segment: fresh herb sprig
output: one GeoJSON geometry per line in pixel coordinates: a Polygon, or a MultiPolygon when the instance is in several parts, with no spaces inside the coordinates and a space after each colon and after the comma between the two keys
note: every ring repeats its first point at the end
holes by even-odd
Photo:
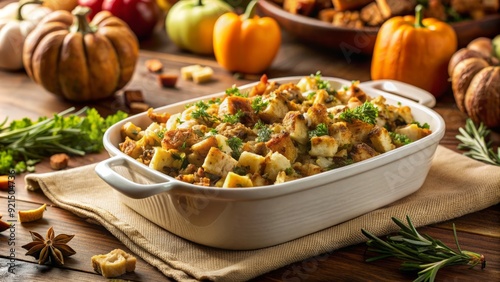
{"type": "Polygon", "coordinates": [[[458,145],[458,149],[463,150],[468,150],[463,154],[474,159],[490,164],[500,166],[500,147],[497,148],[497,152],[495,153],[492,147],[492,142],[490,141],[487,142],[486,139],[491,132],[482,122],[477,128],[472,120],[469,117],[466,121],[465,129],[463,128],[459,128],[460,135],[457,135],[456,138],[462,142],[458,145]]]}
{"type": "Polygon", "coordinates": [[[434,281],[439,270],[444,267],[455,265],[469,265],[471,268],[479,264],[483,270],[487,264],[483,255],[461,249],[458,240],[454,223],[453,226],[453,233],[457,250],[452,249],[440,241],[427,235],[421,235],[414,226],[409,216],[406,217],[408,225],[406,225],[398,219],[393,217],[392,219],[401,229],[397,236],[389,236],[385,241],[372,234],[364,229],[362,229],[362,233],[368,238],[367,244],[370,248],[367,250],[380,254],[365,261],[370,262],[390,257],[394,257],[403,260],[401,266],[401,270],[406,271],[417,271],[418,277],[413,282],[430,281],[434,281]]]}
{"type": "Polygon", "coordinates": [[[7,124],[7,119],[0,124],[0,174],[7,174],[9,170],[14,168],[18,174],[27,170],[33,171],[32,166],[44,158],[56,153],[66,153],[74,155],[84,155],[91,152],[98,152],[103,148],[102,139],[104,133],[108,127],[127,116],[126,113],[119,111],[115,114],[103,119],[95,109],[85,107],[75,113],[75,108],[70,108],[57,114],[50,118],[42,117],[35,121],[28,118],[24,118],[20,120],[15,120],[7,124]]]}
{"type": "Polygon", "coordinates": [[[347,109],[339,115],[340,119],[350,122],[355,119],[371,124],[375,124],[376,123],[376,119],[378,116],[378,110],[373,104],[369,102],[366,102],[361,105],[353,109],[347,109]]]}

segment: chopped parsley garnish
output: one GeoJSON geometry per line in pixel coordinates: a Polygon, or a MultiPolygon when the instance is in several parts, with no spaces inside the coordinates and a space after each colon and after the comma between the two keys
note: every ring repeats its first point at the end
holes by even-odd
{"type": "Polygon", "coordinates": [[[161,129],[163,130],[160,130],[157,132],[156,133],[157,136],[161,139],[165,138],[164,137],[164,136],[166,129],[161,129]]]}
{"type": "Polygon", "coordinates": [[[268,106],[268,102],[263,100],[264,99],[260,96],[258,96],[252,100],[251,106],[255,113],[258,113],[264,109],[268,106]]]}
{"type": "Polygon", "coordinates": [[[327,124],[321,123],[319,124],[318,124],[315,130],[312,130],[308,132],[309,138],[311,138],[315,136],[321,136],[328,135],[328,129],[326,125],[327,124]]]}
{"type": "Polygon", "coordinates": [[[355,119],[360,120],[366,123],[373,124],[377,123],[376,122],[376,118],[378,117],[378,110],[373,104],[369,102],[366,102],[359,106],[353,109],[348,109],[340,114],[339,118],[345,121],[350,122],[355,119]]]}
{"type": "Polygon", "coordinates": [[[176,122],[180,124],[184,123],[184,121],[179,118],[181,117],[177,117],[176,122]]]}
{"type": "Polygon", "coordinates": [[[227,139],[226,143],[232,150],[232,157],[237,160],[238,160],[241,154],[241,149],[243,142],[240,138],[236,137],[232,137],[228,139],[227,139]]]}
{"type": "Polygon", "coordinates": [[[311,73],[311,77],[314,77],[316,82],[317,88],[320,89],[330,90],[331,87],[329,82],[322,79],[322,75],[320,71],[317,71],[315,75],[312,75],[311,73]]]}
{"type": "Polygon", "coordinates": [[[413,123],[412,121],[412,124],[416,124],[419,128],[428,129],[430,129],[430,125],[428,123],[424,123],[422,126],[418,121],[414,121],[413,123]]]}
{"type": "Polygon", "coordinates": [[[226,95],[231,96],[247,97],[248,95],[248,94],[240,92],[239,88],[236,87],[236,85],[233,85],[232,87],[225,90],[226,95]]]}
{"type": "Polygon", "coordinates": [[[195,119],[199,119],[203,120],[207,122],[213,122],[216,117],[209,114],[206,111],[209,107],[210,106],[202,101],[199,101],[195,103],[195,105],[197,108],[197,109],[192,111],[191,113],[191,117],[195,119]]]}
{"type": "Polygon", "coordinates": [[[222,120],[222,122],[233,124],[237,123],[240,121],[240,117],[241,117],[245,114],[240,110],[238,110],[236,114],[230,115],[232,114],[225,114],[222,120]]]}
{"type": "Polygon", "coordinates": [[[265,142],[271,139],[272,132],[270,128],[264,123],[260,120],[255,124],[254,128],[258,129],[257,130],[257,137],[256,141],[259,142],[265,142]]]}
{"type": "Polygon", "coordinates": [[[217,135],[218,133],[218,131],[214,128],[213,128],[209,130],[209,134],[212,135],[217,135]]]}
{"type": "Polygon", "coordinates": [[[398,146],[400,146],[408,144],[412,142],[411,139],[407,138],[409,137],[403,134],[399,134],[394,132],[389,132],[389,134],[394,143],[398,146]]]}
{"type": "Polygon", "coordinates": [[[316,92],[314,91],[310,91],[307,96],[307,99],[310,100],[314,98],[316,94],[316,92]]]}
{"type": "Polygon", "coordinates": [[[221,98],[214,98],[210,100],[207,102],[210,104],[221,104],[222,100],[221,98]]]}

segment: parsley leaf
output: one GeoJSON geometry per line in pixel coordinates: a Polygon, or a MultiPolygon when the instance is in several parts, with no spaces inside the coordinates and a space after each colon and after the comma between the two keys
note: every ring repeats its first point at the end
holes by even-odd
{"type": "Polygon", "coordinates": [[[318,124],[315,130],[312,130],[308,132],[309,138],[311,138],[315,136],[321,136],[328,135],[328,129],[326,125],[327,124],[321,123],[319,124],[318,124]]]}
{"type": "Polygon", "coordinates": [[[366,123],[373,124],[377,123],[376,122],[376,118],[378,117],[378,110],[373,104],[369,102],[366,102],[359,106],[353,109],[348,109],[340,114],[339,118],[345,121],[350,122],[355,119],[360,120],[366,123]]]}
{"type": "Polygon", "coordinates": [[[224,114],[222,121],[223,122],[233,124],[237,123],[240,121],[240,117],[241,117],[245,114],[239,109],[236,114],[230,115],[232,114],[224,114]]]}
{"type": "Polygon", "coordinates": [[[401,146],[406,145],[412,142],[407,135],[395,133],[396,132],[389,132],[389,134],[392,140],[397,146],[401,146]]]}
{"type": "Polygon", "coordinates": [[[227,139],[226,143],[232,150],[232,157],[237,160],[238,160],[241,154],[241,149],[243,142],[240,138],[236,137],[232,137],[228,139],[227,139]]]}
{"type": "Polygon", "coordinates": [[[225,94],[229,96],[233,96],[246,97],[248,96],[248,94],[240,92],[239,88],[236,87],[236,85],[233,85],[232,87],[225,90],[225,94]]]}
{"type": "Polygon", "coordinates": [[[264,123],[260,120],[255,124],[254,128],[258,129],[257,130],[257,137],[256,141],[259,142],[265,142],[271,139],[272,132],[270,128],[264,123]]]}
{"type": "Polygon", "coordinates": [[[251,106],[255,113],[258,113],[267,107],[269,103],[266,100],[265,102],[261,96],[258,96],[252,100],[251,106]]]}

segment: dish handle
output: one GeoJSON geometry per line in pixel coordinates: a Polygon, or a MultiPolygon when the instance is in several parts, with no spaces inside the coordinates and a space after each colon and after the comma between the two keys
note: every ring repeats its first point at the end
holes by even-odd
{"type": "Polygon", "coordinates": [[[434,107],[436,103],[436,99],[432,94],[427,91],[409,84],[395,80],[385,79],[380,80],[374,80],[361,83],[360,85],[382,91],[401,96],[414,101],[430,108],[434,107]]]}
{"type": "Polygon", "coordinates": [[[122,175],[115,170],[114,167],[119,166],[128,166],[128,168],[143,176],[148,175],[151,181],[151,171],[149,170],[140,163],[136,161],[131,161],[120,156],[115,156],[100,162],[95,168],[95,171],[97,175],[116,190],[125,195],[131,198],[138,199],[146,198],[157,194],[171,190],[174,186],[175,182],[170,181],[169,179],[160,175],[154,175],[158,183],[148,184],[139,184],[132,181],[122,175]]]}

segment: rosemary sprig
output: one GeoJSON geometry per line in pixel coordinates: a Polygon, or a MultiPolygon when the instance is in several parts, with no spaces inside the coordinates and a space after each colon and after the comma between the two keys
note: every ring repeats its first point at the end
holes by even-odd
{"type": "Polygon", "coordinates": [[[390,257],[394,257],[403,260],[401,266],[401,270],[406,271],[417,271],[418,277],[413,282],[430,281],[434,281],[439,270],[444,267],[454,265],[468,265],[472,268],[480,263],[483,270],[487,264],[483,255],[465,250],[461,250],[458,241],[455,225],[453,223],[453,232],[457,251],[450,248],[440,241],[429,236],[419,234],[408,216],[406,217],[408,225],[406,225],[397,218],[392,217],[392,219],[401,229],[396,236],[388,236],[387,241],[382,240],[364,229],[362,229],[362,233],[368,238],[367,245],[369,246],[368,250],[380,254],[366,260],[368,262],[390,257]]]}
{"type": "Polygon", "coordinates": [[[457,135],[456,138],[462,142],[458,145],[458,149],[463,150],[468,150],[463,154],[474,159],[490,164],[500,166],[500,146],[497,150],[496,154],[493,149],[491,140],[487,142],[485,140],[491,132],[483,123],[480,123],[479,127],[477,128],[472,120],[469,117],[466,121],[465,129],[463,128],[458,128],[461,135],[457,135]]]}

